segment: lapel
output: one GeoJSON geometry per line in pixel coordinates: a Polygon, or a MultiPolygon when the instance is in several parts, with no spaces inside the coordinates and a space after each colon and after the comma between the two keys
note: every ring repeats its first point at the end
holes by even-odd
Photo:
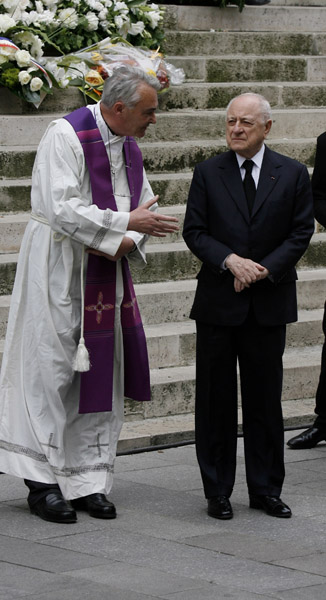
{"type": "Polygon", "coordinates": [[[219,165],[221,178],[225,186],[246,222],[246,223],[250,224],[250,218],[242,181],[240,171],[235,153],[233,151],[229,151],[222,156],[219,165]]]}
{"type": "Polygon", "coordinates": [[[252,217],[254,217],[268,198],[275,186],[281,174],[281,170],[282,162],[278,159],[278,155],[274,153],[267,147],[265,147],[264,155],[260,175],[255,200],[252,213],[252,217]]]}

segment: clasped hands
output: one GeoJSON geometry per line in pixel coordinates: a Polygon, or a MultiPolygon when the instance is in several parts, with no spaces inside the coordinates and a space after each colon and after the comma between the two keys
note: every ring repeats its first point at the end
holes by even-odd
{"type": "Polygon", "coordinates": [[[234,275],[234,288],[237,293],[242,291],[246,288],[249,288],[252,283],[265,278],[269,275],[269,270],[261,265],[247,258],[243,258],[233,253],[226,258],[225,265],[234,275]]]}
{"type": "MultiPolygon", "coordinates": [[[[156,203],[158,199],[158,195],[154,197],[130,212],[129,222],[127,229],[128,230],[157,237],[165,237],[167,233],[174,232],[179,230],[178,224],[178,219],[174,217],[161,214],[150,210],[150,207],[156,203]]],[[[112,256],[98,250],[87,248],[87,252],[96,255],[105,257],[110,260],[115,262],[131,251],[135,245],[132,238],[124,237],[120,246],[116,254],[112,256]]]]}

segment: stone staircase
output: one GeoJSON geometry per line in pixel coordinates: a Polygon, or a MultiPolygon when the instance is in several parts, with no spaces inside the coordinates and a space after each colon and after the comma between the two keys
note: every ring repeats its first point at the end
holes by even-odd
{"type": "MultiPolygon", "coordinates": [[[[312,169],[316,138],[326,127],[326,7],[322,0],[272,0],[272,4],[261,7],[246,7],[241,14],[234,6],[222,9],[212,7],[168,6],[166,12],[168,61],[185,69],[187,82],[161,95],[157,122],[141,144],[145,166],[155,193],[159,194],[162,211],[179,216],[181,227],[193,168],[196,163],[226,149],[224,135],[225,106],[234,95],[249,90],[265,94],[273,107],[273,126],[268,143],[271,148],[298,159],[312,169]]],[[[148,245],[148,268],[133,275],[147,336],[151,366],[152,402],[142,404],[130,402],[126,403],[126,420],[120,442],[120,450],[193,438],[195,327],[188,317],[194,292],[198,262],[187,249],[179,232],[162,240],[154,239],[148,245]]],[[[4,340],[12,287],[21,238],[29,216],[30,175],[37,145],[48,123],[56,116],[65,114],[81,105],[82,99],[78,91],[71,90],[48,97],[38,110],[23,104],[0,87],[0,339],[4,340]]],[[[307,424],[311,421],[319,372],[322,337],[321,326],[323,304],[326,297],[326,234],[317,229],[308,250],[300,262],[298,292],[300,313],[298,323],[289,325],[285,358],[283,403],[285,425],[307,424]]]]}

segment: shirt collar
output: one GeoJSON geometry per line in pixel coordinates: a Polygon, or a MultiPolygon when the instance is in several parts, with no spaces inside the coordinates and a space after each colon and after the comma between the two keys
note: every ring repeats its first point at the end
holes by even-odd
{"type": "Polygon", "coordinates": [[[102,115],[100,108],[100,101],[95,106],[94,112],[93,112],[96,122],[101,134],[103,140],[106,145],[110,140],[110,143],[119,143],[123,144],[125,142],[126,136],[119,136],[112,133],[106,123],[102,115]]]}
{"type": "MultiPolygon", "coordinates": [[[[256,166],[260,169],[261,169],[263,159],[265,150],[265,144],[263,144],[259,151],[250,159],[254,164],[256,166]]],[[[236,153],[236,157],[238,162],[239,168],[241,168],[246,158],[236,153]]]]}

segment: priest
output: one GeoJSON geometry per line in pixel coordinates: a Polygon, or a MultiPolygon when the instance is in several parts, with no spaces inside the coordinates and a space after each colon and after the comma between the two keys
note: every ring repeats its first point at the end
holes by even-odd
{"type": "Polygon", "coordinates": [[[39,146],[32,174],[31,217],[23,238],[12,297],[0,382],[0,471],[23,478],[29,489],[28,502],[31,512],[45,520],[60,523],[76,523],[78,510],[87,511],[91,517],[111,519],[116,517],[115,505],[107,499],[112,487],[114,466],[118,440],[123,421],[125,396],[140,401],[150,399],[148,358],[145,338],[129,268],[129,261],[142,267],[145,263],[145,242],[148,235],[161,237],[177,229],[176,219],[157,213],[157,203],[143,168],[142,156],[134,137],[143,137],[148,126],[156,122],[158,80],[140,69],[126,65],[118,69],[106,80],[101,101],[78,110],[50,124],[39,146]]]}

